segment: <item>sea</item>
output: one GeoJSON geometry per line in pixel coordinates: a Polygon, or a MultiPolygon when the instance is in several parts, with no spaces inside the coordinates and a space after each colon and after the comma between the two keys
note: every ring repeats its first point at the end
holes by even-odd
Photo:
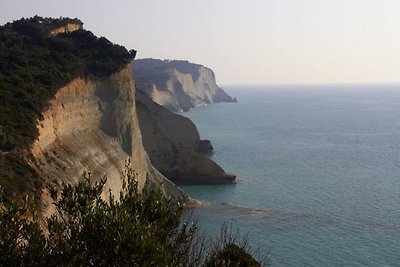
{"type": "Polygon", "coordinates": [[[181,114],[188,117],[196,124],[202,139],[211,139],[216,154],[210,157],[226,170],[237,174],[237,185],[187,186],[182,187],[190,196],[208,204],[192,211],[199,224],[200,230],[211,236],[219,234],[222,224],[232,225],[233,231],[247,237],[252,250],[259,250],[261,255],[268,255],[270,266],[400,266],[400,84],[344,84],[340,85],[279,85],[257,86],[225,86],[224,91],[238,99],[238,103],[222,103],[203,106],[181,114]]]}

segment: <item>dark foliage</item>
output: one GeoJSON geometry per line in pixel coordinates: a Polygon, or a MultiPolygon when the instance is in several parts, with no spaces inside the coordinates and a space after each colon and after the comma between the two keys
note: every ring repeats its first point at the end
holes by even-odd
{"type": "Polygon", "coordinates": [[[127,167],[123,188],[117,201],[110,191],[108,202],[101,198],[106,180],[102,179],[94,183],[90,175],[85,175],[77,185],[64,185],[61,191],[50,189],[53,200],[56,207],[56,213],[45,221],[46,235],[42,229],[34,213],[32,219],[26,216],[28,208],[27,199],[22,206],[0,193],[0,266],[260,266],[244,248],[230,242],[219,242],[225,247],[217,247],[212,252],[206,249],[205,240],[197,231],[196,223],[191,220],[182,220],[182,207],[174,204],[165,198],[159,188],[147,184],[142,191],[138,191],[138,186],[133,172],[127,167]]]}
{"type": "Polygon", "coordinates": [[[207,267],[232,266],[239,267],[261,267],[261,264],[258,262],[244,249],[235,244],[227,244],[227,245],[211,254],[204,266],[207,267]]]}
{"type": "MultiPolygon", "coordinates": [[[[0,153],[0,186],[3,186],[5,195],[10,196],[16,194],[18,198],[23,198],[23,195],[37,196],[40,194],[43,180],[39,178],[35,171],[31,168],[27,162],[23,157],[20,152],[16,151],[6,153],[0,153]]],[[[35,201],[38,201],[38,198],[35,198],[35,201]]]]}
{"type": "Polygon", "coordinates": [[[249,247],[247,236],[241,236],[239,231],[233,232],[232,224],[224,224],[221,228],[220,235],[214,241],[211,249],[203,265],[205,267],[220,267],[224,266],[239,267],[254,267],[269,266],[269,254],[261,254],[259,250],[254,250],[249,247]]]}
{"type": "Polygon", "coordinates": [[[124,266],[185,266],[196,265],[198,261],[197,251],[192,249],[196,240],[196,224],[192,222],[181,222],[182,207],[174,205],[162,195],[161,190],[147,185],[143,191],[139,191],[133,172],[128,168],[123,189],[119,196],[119,201],[116,201],[110,191],[109,201],[105,201],[101,197],[106,179],[93,183],[90,175],[85,175],[77,185],[65,185],[60,192],[51,188],[51,195],[58,212],[44,222],[49,233],[45,235],[35,217],[31,219],[26,218],[27,204],[19,205],[2,195],[0,201],[0,266],[124,266]]]}

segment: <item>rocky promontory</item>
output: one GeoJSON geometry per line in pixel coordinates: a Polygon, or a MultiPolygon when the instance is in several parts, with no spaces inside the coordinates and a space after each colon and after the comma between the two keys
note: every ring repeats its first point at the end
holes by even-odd
{"type": "Polygon", "coordinates": [[[216,84],[216,80],[214,72],[210,69],[202,65],[196,64],[181,60],[138,59],[132,62],[135,75],[137,89],[146,93],[154,101],[172,111],[187,111],[195,107],[212,103],[221,102],[237,102],[236,98],[230,96],[216,84]]]}
{"type": "Polygon", "coordinates": [[[144,146],[154,167],[170,180],[176,183],[188,185],[201,184],[216,184],[235,183],[236,176],[225,172],[220,166],[201,153],[212,151],[212,146],[209,140],[200,140],[196,126],[187,118],[171,112],[153,101],[143,92],[137,90],[136,94],[137,112],[144,146]]]}

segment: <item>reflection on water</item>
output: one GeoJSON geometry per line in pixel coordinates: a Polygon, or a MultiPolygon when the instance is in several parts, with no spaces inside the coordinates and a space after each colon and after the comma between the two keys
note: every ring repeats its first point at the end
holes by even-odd
{"type": "Polygon", "coordinates": [[[400,223],[386,223],[363,220],[355,221],[343,221],[336,219],[326,218],[309,213],[273,210],[256,209],[237,204],[226,202],[219,204],[213,204],[207,203],[193,210],[193,209],[186,211],[187,213],[191,213],[201,220],[208,220],[205,218],[214,218],[239,220],[243,219],[249,221],[253,221],[259,223],[266,222],[275,223],[277,219],[281,222],[290,222],[296,221],[296,223],[310,223],[324,227],[347,228],[351,228],[354,230],[392,231],[400,231],[400,223]]]}

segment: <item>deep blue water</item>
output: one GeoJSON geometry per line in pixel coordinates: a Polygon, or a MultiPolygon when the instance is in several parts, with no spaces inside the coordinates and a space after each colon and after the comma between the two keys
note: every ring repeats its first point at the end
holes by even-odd
{"type": "Polygon", "coordinates": [[[400,266],[400,85],[326,85],[322,86],[232,86],[225,88],[228,93],[238,98],[239,103],[221,103],[198,108],[183,114],[195,122],[203,139],[211,139],[216,153],[211,157],[226,170],[237,174],[238,181],[237,185],[205,186],[187,186],[182,188],[192,197],[209,202],[212,206],[196,209],[193,214],[199,218],[200,228],[212,234],[217,232],[222,222],[231,221],[243,233],[248,233],[251,244],[265,252],[270,251],[272,266],[400,266]]]}

